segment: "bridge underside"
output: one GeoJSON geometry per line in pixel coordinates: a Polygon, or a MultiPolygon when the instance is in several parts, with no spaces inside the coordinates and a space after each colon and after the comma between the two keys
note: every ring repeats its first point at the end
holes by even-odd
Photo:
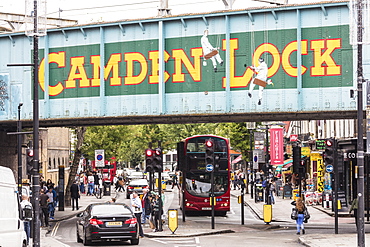
{"type": "MultiPolygon", "coordinates": [[[[309,120],[349,119],[357,119],[357,111],[338,111],[334,112],[330,111],[325,112],[321,111],[315,112],[296,112],[260,113],[243,113],[221,114],[211,114],[205,115],[201,114],[181,115],[163,115],[141,116],[111,117],[77,118],[40,120],[40,127],[63,127],[86,126],[117,125],[127,125],[150,124],[175,124],[198,123],[236,122],[250,122],[273,121],[286,121],[309,120]]],[[[9,130],[16,129],[16,125],[17,121],[8,121],[4,122],[0,122],[0,126],[4,129],[9,130]]],[[[22,121],[22,128],[32,128],[33,124],[32,121],[22,121]]]]}

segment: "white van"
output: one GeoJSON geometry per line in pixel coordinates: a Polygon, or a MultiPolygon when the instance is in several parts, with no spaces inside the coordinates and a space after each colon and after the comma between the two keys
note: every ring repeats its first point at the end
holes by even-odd
{"type": "Polygon", "coordinates": [[[18,194],[17,190],[17,186],[14,175],[11,169],[6,167],[0,166],[0,247],[27,247],[27,241],[26,234],[24,230],[24,226],[21,217],[20,203],[18,194]]]}

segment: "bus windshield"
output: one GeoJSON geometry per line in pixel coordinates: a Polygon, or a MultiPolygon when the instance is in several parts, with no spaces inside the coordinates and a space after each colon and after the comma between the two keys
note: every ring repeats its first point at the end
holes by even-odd
{"type": "MultiPolygon", "coordinates": [[[[188,172],[186,175],[186,189],[190,194],[194,196],[205,197],[210,197],[211,195],[211,173],[202,173],[188,172]]],[[[223,194],[227,191],[228,187],[228,174],[226,173],[216,173],[215,171],[214,176],[214,190],[215,196],[219,196],[223,194]]]]}

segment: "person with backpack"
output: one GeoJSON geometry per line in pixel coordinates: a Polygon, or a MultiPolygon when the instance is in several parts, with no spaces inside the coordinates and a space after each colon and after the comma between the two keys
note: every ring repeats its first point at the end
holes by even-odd
{"type": "Polygon", "coordinates": [[[300,230],[302,230],[302,234],[305,234],[304,223],[306,221],[310,218],[310,216],[306,207],[303,201],[299,196],[296,200],[297,201],[292,201],[294,202],[290,203],[296,207],[292,209],[291,219],[296,220],[297,234],[298,235],[300,235],[300,230]]]}
{"type": "Polygon", "coordinates": [[[27,239],[27,245],[29,244],[29,240],[31,232],[31,226],[32,214],[33,210],[32,205],[29,201],[29,197],[26,195],[22,195],[22,200],[20,204],[23,212],[23,217],[24,229],[26,233],[27,239]]]}

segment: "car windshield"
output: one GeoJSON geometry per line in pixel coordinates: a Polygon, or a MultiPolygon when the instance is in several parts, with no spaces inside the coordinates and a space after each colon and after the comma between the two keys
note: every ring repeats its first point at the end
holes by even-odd
{"type": "Polygon", "coordinates": [[[91,214],[95,216],[114,215],[130,215],[132,214],[130,210],[127,206],[123,205],[107,204],[105,205],[96,205],[92,207],[91,214]]]}

